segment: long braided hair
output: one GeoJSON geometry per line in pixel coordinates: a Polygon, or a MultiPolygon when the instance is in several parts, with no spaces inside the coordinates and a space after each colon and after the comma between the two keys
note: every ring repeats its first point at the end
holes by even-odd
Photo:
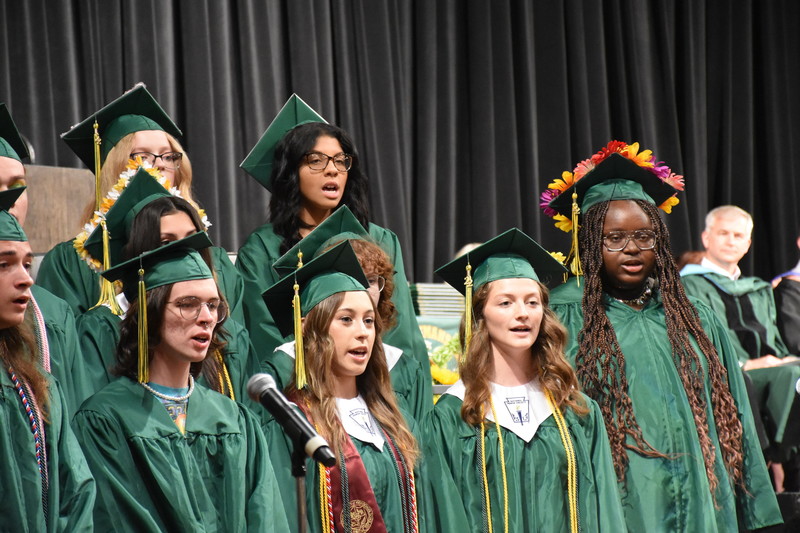
{"type": "MultiPolygon", "coordinates": [[[[702,328],[698,312],[686,296],[669,245],[669,233],[654,204],[634,199],[650,220],[657,236],[655,250],[656,265],[655,272],[664,307],[667,331],[673,358],[692,410],[712,496],[719,483],[715,471],[715,443],[709,431],[707,394],[710,394],[718,440],[725,466],[734,483],[743,487],[742,427],[727,381],[727,373],[714,346],[702,328]],[[691,344],[690,335],[696,341],[707,365],[710,387],[706,387],[702,360],[691,344]]],[[[636,420],[628,390],[624,355],[621,350],[613,327],[605,311],[602,298],[603,288],[601,274],[603,270],[603,226],[610,202],[606,201],[590,207],[585,214],[579,233],[579,241],[585,276],[582,305],[584,324],[579,336],[579,347],[576,360],[578,378],[587,394],[598,402],[605,421],[618,479],[624,481],[628,461],[627,448],[647,457],[667,457],[646,441],[636,420]]]]}

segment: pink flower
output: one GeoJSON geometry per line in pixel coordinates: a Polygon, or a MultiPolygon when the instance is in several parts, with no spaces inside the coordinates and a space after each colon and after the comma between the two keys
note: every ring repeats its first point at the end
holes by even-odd
{"type": "Polygon", "coordinates": [[[560,194],[560,191],[553,189],[547,189],[542,192],[540,199],[540,207],[547,217],[553,217],[557,215],[557,211],[549,206],[549,202],[560,194]]]}

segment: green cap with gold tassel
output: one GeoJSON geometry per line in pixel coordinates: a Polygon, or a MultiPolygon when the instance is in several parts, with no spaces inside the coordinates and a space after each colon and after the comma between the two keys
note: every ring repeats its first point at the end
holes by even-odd
{"type": "Polygon", "coordinates": [[[352,247],[348,241],[344,241],[317,256],[306,264],[302,264],[302,254],[299,254],[300,262],[297,269],[283,278],[267,290],[262,295],[280,333],[284,336],[295,334],[295,385],[299,390],[308,384],[305,366],[302,335],[302,318],[319,303],[336,293],[354,291],[366,291],[369,285],[352,247]],[[288,313],[287,306],[291,302],[293,313],[288,313]]]}

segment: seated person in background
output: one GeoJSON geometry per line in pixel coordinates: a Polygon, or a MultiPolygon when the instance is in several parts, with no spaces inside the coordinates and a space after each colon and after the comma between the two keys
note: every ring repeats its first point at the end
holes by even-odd
{"type": "MultiPolygon", "coordinates": [[[[800,261],[793,269],[774,278],[772,282],[774,296],[777,309],[777,324],[781,335],[789,351],[796,354],[800,352],[800,261]]],[[[797,245],[800,250],[800,236],[797,237],[797,245]]]]}
{"type": "MultiPolygon", "coordinates": [[[[786,359],[790,354],[780,335],[777,325],[775,304],[770,284],[756,277],[742,277],[738,264],[750,248],[753,220],[749,213],[735,206],[728,205],[715,208],[707,214],[702,240],[707,253],[700,265],[688,265],[681,271],[682,281],[688,295],[699,298],[712,308],[732,332],[731,338],[739,356],[740,364],[752,380],[760,405],[753,407],[761,410],[770,444],[766,458],[774,463],[785,463],[793,455],[792,449],[800,443],[800,398],[795,392],[795,385],[800,377],[800,366],[788,365],[794,358],[786,359]]],[[[777,491],[782,489],[782,470],[777,464],[772,467],[777,491]]]]}

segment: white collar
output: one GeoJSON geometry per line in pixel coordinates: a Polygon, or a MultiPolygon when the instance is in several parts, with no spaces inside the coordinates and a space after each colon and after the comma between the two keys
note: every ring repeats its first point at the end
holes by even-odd
{"type": "MultiPolygon", "coordinates": [[[[498,424],[515,434],[526,442],[530,442],[543,421],[552,415],[552,411],[537,380],[533,380],[527,384],[509,387],[490,382],[492,400],[499,419],[498,424]]],[[[460,379],[444,393],[454,395],[463,401],[465,393],[465,386],[460,379]]],[[[491,411],[485,414],[488,420],[495,421],[491,411]]]]}
{"type": "MultiPolygon", "coordinates": [[[[403,353],[401,349],[387,344],[383,342],[383,347],[389,371],[396,365],[403,353]]],[[[290,341],[277,347],[274,351],[281,351],[289,355],[293,360],[296,356],[295,347],[295,341],[290,341]]]]}
{"type": "Polygon", "coordinates": [[[733,281],[737,280],[741,275],[741,270],[737,265],[735,270],[732,274],[719,266],[710,260],[705,256],[701,261],[701,266],[708,268],[714,272],[726,277],[733,281]]]}
{"type": "Polygon", "coordinates": [[[379,450],[383,451],[384,439],[381,429],[379,425],[370,412],[365,401],[360,394],[357,397],[349,399],[337,398],[335,399],[339,417],[343,427],[350,436],[363,442],[371,444],[379,450]]]}

